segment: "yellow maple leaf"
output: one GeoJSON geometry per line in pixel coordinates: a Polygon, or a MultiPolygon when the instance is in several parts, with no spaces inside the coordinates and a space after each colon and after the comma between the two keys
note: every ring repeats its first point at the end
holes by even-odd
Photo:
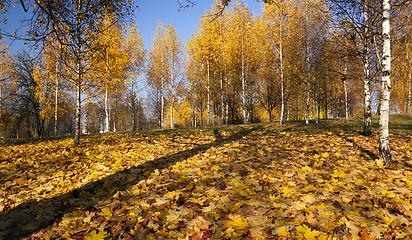
{"type": "Polygon", "coordinates": [[[318,240],[332,240],[332,236],[328,236],[326,233],[322,233],[318,236],[318,240]]]}
{"type": "Polygon", "coordinates": [[[67,230],[62,236],[62,237],[68,239],[66,238],[70,238],[70,234],[67,230]]]}
{"type": "Polygon", "coordinates": [[[220,170],[220,167],[218,165],[214,165],[212,168],[213,170],[218,171],[220,170]]]}
{"type": "Polygon", "coordinates": [[[98,233],[96,231],[92,231],[89,235],[84,238],[86,240],[104,240],[106,236],[107,237],[110,235],[106,233],[108,232],[102,231],[98,233]]]}
{"type": "Polygon", "coordinates": [[[384,166],[384,160],[379,158],[380,159],[376,159],[376,164],[379,168],[383,168],[384,166]]]}
{"type": "Polygon", "coordinates": [[[313,230],[313,231],[309,229],[305,232],[304,237],[308,240],[317,240],[317,238],[320,234],[321,236],[321,232],[316,230],[313,230]]]}
{"type": "Polygon", "coordinates": [[[112,216],[112,214],[110,210],[111,209],[105,208],[103,208],[102,211],[105,216],[110,217],[112,216]]]}
{"type": "Polygon", "coordinates": [[[334,173],[337,177],[344,178],[348,175],[343,171],[339,170],[334,170],[334,173]]]}
{"type": "Polygon", "coordinates": [[[248,228],[248,223],[246,219],[244,217],[238,216],[234,216],[232,220],[234,221],[231,223],[231,227],[232,227],[237,230],[242,230],[246,228],[247,226],[248,228]]]}
{"type": "Polygon", "coordinates": [[[283,227],[281,227],[277,229],[276,232],[277,235],[283,237],[287,237],[288,235],[288,231],[283,227]]]}
{"type": "Polygon", "coordinates": [[[297,226],[296,229],[297,231],[304,234],[304,232],[305,234],[307,230],[310,230],[307,226],[303,224],[304,225],[297,226]]]}

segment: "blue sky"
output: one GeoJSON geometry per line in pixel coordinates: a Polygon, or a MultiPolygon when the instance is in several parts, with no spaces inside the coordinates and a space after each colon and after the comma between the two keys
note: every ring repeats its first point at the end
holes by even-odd
{"type": "MultiPolygon", "coordinates": [[[[179,5],[178,0],[137,0],[138,9],[135,10],[135,22],[140,31],[143,38],[146,50],[150,47],[151,41],[156,29],[156,25],[160,20],[164,23],[172,22],[175,27],[177,32],[181,37],[183,44],[186,44],[187,41],[199,25],[199,16],[204,15],[205,11],[211,8],[211,6],[214,2],[214,0],[191,0],[197,4],[195,6],[179,10],[179,5]]],[[[8,23],[7,25],[0,23],[0,28],[13,32],[14,30],[19,24],[20,19],[24,16],[28,17],[28,14],[24,13],[20,5],[17,5],[16,8],[12,8],[6,16],[8,23]]],[[[261,9],[262,3],[259,3],[253,0],[247,0],[246,2],[251,10],[256,14],[261,13],[261,9]]],[[[15,41],[10,47],[13,53],[26,46],[20,41],[15,41]]],[[[10,40],[6,38],[5,40],[6,44],[11,44],[10,40]]]]}

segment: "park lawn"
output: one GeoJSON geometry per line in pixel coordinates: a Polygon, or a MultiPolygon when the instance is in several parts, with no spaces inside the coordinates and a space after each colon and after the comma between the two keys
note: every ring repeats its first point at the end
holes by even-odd
{"type": "Polygon", "coordinates": [[[46,139],[7,140],[0,141],[0,239],[243,239],[364,239],[385,239],[390,238],[409,239],[412,234],[412,205],[411,201],[412,181],[412,115],[393,115],[391,119],[391,147],[394,163],[386,168],[378,158],[378,139],[375,120],[373,136],[367,137],[360,134],[362,119],[351,119],[347,122],[341,119],[321,121],[319,125],[306,126],[301,122],[290,122],[281,126],[273,123],[170,130],[145,131],[130,133],[117,133],[82,136],[80,147],[73,147],[72,138],[46,139]]]}

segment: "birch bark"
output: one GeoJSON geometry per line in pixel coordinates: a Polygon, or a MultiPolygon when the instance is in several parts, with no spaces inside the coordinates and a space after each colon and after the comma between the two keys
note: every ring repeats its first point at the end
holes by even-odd
{"type": "Polygon", "coordinates": [[[380,157],[386,165],[391,165],[391,157],[389,141],[389,131],[388,127],[389,123],[390,105],[390,93],[391,85],[390,81],[391,69],[391,50],[390,46],[391,42],[390,37],[390,9],[391,7],[390,0],[383,0],[383,9],[382,32],[383,41],[382,62],[382,67],[381,90],[380,107],[379,130],[379,147],[380,157]]]}
{"type": "Polygon", "coordinates": [[[241,58],[241,67],[242,93],[242,107],[243,123],[246,124],[247,124],[246,107],[246,86],[245,73],[245,69],[244,50],[244,40],[242,35],[241,58]]]}
{"type": "MultiPolygon", "coordinates": [[[[58,97],[59,83],[57,75],[57,66],[56,64],[56,68],[55,91],[55,101],[54,118],[54,135],[57,136],[57,132],[58,114],[58,97]]],[[[1,100],[1,95],[0,98],[1,100]]]]}
{"type": "Polygon", "coordinates": [[[364,135],[369,136],[372,134],[372,123],[371,102],[371,92],[370,88],[371,83],[370,74],[370,57],[369,59],[370,51],[368,39],[370,27],[369,24],[369,9],[367,4],[367,0],[363,0],[363,20],[364,24],[363,55],[363,67],[364,75],[363,79],[364,87],[364,122],[363,131],[364,135]]]}
{"type": "MultiPolygon", "coordinates": [[[[173,111],[175,98],[175,87],[174,70],[174,61],[172,58],[171,63],[170,69],[171,73],[171,83],[172,99],[170,111],[171,111],[171,120],[170,118],[171,129],[175,128],[174,127],[173,111]]],[[[173,59],[173,56],[172,57],[173,59]]]]}
{"type": "Polygon", "coordinates": [[[285,122],[284,119],[285,104],[284,97],[284,75],[283,56],[283,16],[281,16],[280,19],[280,44],[279,48],[280,66],[280,71],[281,89],[281,107],[280,124],[282,124],[285,122]]]}

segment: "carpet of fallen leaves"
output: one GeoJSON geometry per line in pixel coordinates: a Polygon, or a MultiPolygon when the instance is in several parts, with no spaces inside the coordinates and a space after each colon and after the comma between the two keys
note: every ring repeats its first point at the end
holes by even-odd
{"type": "Polygon", "coordinates": [[[258,125],[97,135],[81,137],[81,147],[73,148],[71,139],[46,140],[23,143],[0,142],[0,239],[156,239],[395,239],[409,239],[412,235],[412,205],[411,201],[412,181],[412,131],[408,129],[391,129],[391,145],[394,164],[386,168],[378,158],[377,135],[366,137],[353,130],[334,128],[328,130],[294,125],[256,124],[258,125]]]}

